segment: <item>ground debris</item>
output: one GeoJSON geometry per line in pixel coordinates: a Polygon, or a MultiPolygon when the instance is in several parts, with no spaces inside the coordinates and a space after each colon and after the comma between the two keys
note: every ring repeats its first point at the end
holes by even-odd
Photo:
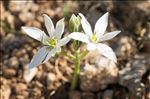
{"type": "Polygon", "coordinates": [[[132,98],[133,97],[137,96],[137,99],[141,99],[144,93],[142,92],[145,92],[145,85],[141,83],[142,78],[144,74],[145,74],[147,69],[150,69],[150,60],[149,56],[141,54],[139,55],[135,55],[132,60],[131,58],[129,62],[126,66],[126,67],[119,71],[119,84],[128,88],[128,89],[131,93],[132,98]]]}
{"type": "Polygon", "coordinates": [[[88,59],[91,64],[88,64],[88,63],[84,66],[82,72],[81,70],[80,79],[80,86],[81,90],[86,91],[97,91],[105,89],[108,86],[106,85],[112,84],[117,82],[118,73],[118,69],[115,64],[115,63],[108,59],[103,56],[102,56],[96,51],[89,53],[87,57],[88,59]]]}

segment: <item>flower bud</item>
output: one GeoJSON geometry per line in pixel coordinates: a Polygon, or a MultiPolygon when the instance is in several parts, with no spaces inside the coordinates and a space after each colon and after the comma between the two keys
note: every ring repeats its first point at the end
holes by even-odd
{"type": "Polygon", "coordinates": [[[78,32],[80,28],[81,20],[79,16],[75,16],[73,13],[72,15],[69,22],[69,28],[70,32],[78,32]]]}

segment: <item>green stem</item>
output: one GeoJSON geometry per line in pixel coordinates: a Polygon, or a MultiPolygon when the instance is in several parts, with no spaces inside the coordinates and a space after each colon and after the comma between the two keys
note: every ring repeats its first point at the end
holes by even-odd
{"type": "Polygon", "coordinates": [[[80,51],[78,50],[75,55],[75,67],[74,71],[73,80],[71,86],[71,90],[74,90],[76,88],[78,80],[78,78],[80,71],[80,51]]]}

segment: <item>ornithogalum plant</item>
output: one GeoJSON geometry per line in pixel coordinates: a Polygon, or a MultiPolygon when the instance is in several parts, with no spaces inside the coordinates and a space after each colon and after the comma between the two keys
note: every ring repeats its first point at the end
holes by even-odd
{"type": "Polygon", "coordinates": [[[79,15],[78,16],[72,15],[69,22],[69,29],[71,33],[67,36],[63,38],[62,37],[62,33],[63,35],[65,25],[64,20],[64,18],[63,18],[56,23],[56,27],[54,30],[54,26],[53,23],[51,19],[48,15],[44,14],[43,13],[45,25],[49,36],[48,36],[41,30],[37,28],[33,27],[22,27],[22,28],[26,33],[26,34],[35,39],[39,41],[44,45],[33,57],[29,65],[29,69],[36,67],[41,64],[46,62],[57,53],[61,52],[61,47],[66,45],[70,40],[70,39],[74,39],[73,44],[74,53],[70,53],[64,52],[66,53],[62,55],[65,55],[71,58],[75,65],[74,73],[72,82],[71,86],[71,90],[73,90],[76,88],[78,80],[78,76],[80,72],[80,64],[81,60],[85,57],[88,52],[88,51],[92,51],[97,49],[100,53],[109,59],[115,62],[116,63],[117,61],[116,56],[112,49],[108,46],[105,44],[100,43],[107,40],[108,40],[114,37],[118,34],[120,33],[120,31],[116,31],[107,33],[105,35],[105,31],[107,27],[108,23],[108,17],[109,13],[107,11],[107,13],[102,16],[102,17],[98,19],[97,23],[96,21],[94,32],[93,33],[90,25],[86,19],[83,14],[79,13],[79,15]],[[87,44],[87,48],[83,51],[80,50],[80,47],[82,43],[86,43],[87,44]],[[84,33],[82,30],[83,27],[84,33]]]}

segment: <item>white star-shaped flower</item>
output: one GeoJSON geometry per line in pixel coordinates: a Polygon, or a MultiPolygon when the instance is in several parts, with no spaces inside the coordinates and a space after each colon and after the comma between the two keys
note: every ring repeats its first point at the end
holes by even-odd
{"type": "Polygon", "coordinates": [[[105,41],[111,39],[121,32],[122,31],[115,31],[104,34],[108,24],[108,17],[109,13],[108,12],[106,13],[100,18],[98,20],[95,25],[95,28],[93,33],[91,27],[89,23],[86,19],[83,14],[79,13],[80,17],[81,17],[81,21],[82,27],[85,33],[86,34],[79,32],[75,32],[71,33],[68,37],[76,40],[80,40],[79,41],[87,43],[87,48],[89,51],[97,49],[101,52],[101,54],[110,59],[114,61],[115,62],[117,62],[116,56],[112,49],[108,45],[100,43],[100,42],[105,41]]]}
{"type": "Polygon", "coordinates": [[[62,35],[64,31],[64,25],[65,27],[64,18],[58,21],[56,25],[56,29],[54,29],[54,26],[52,21],[48,15],[44,14],[43,16],[44,16],[45,25],[48,32],[49,36],[48,36],[44,33],[45,32],[37,28],[33,27],[22,27],[22,28],[26,33],[26,34],[35,39],[43,43],[44,45],[45,46],[40,49],[39,50],[33,57],[29,65],[29,68],[32,68],[38,66],[38,65],[43,63],[47,61],[58,52],[62,51],[61,50],[61,46],[63,46],[69,42],[70,38],[66,37],[65,37],[61,39],[62,35]]]}

